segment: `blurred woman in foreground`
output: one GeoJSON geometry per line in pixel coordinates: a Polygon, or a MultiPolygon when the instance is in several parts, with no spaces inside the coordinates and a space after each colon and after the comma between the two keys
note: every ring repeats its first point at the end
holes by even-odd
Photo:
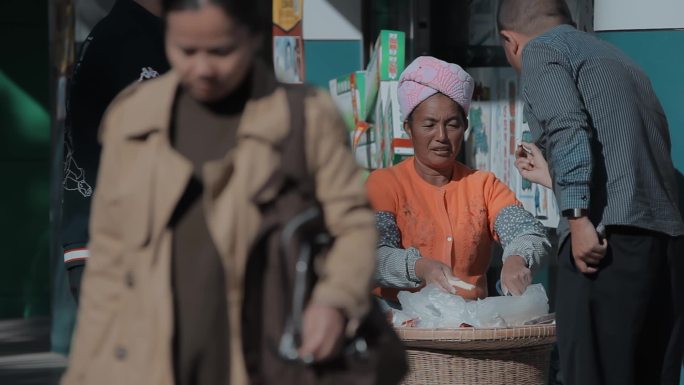
{"type": "MultiPolygon", "coordinates": [[[[332,368],[319,365],[340,358],[344,337],[352,335],[369,310],[376,237],[373,214],[368,205],[361,174],[345,144],[346,130],[327,93],[309,88],[294,91],[277,83],[271,70],[257,59],[272,12],[268,2],[245,0],[163,0],[166,48],[172,70],[161,78],[128,88],[110,106],[101,131],[103,153],[91,224],[91,258],[85,273],[75,344],[63,384],[180,384],[315,383],[332,368]],[[328,235],[334,239],[325,255],[315,254],[316,280],[288,357],[278,357],[283,322],[292,300],[285,289],[266,296],[267,273],[279,278],[277,238],[286,224],[280,208],[292,208],[280,201],[283,194],[295,198],[299,189],[309,191],[323,214],[328,235]],[[284,167],[303,154],[303,165],[296,170],[309,185],[311,192],[284,173],[284,167]]],[[[348,373],[350,368],[335,366],[336,373],[348,373]]],[[[294,264],[283,267],[282,275],[294,270],[294,264]]],[[[392,377],[402,377],[401,364],[392,377]]]]}

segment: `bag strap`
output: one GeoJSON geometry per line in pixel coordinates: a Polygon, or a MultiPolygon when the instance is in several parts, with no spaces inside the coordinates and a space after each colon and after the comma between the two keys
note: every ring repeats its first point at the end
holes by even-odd
{"type": "Polygon", "coordinates": [[[296,183],[297,188],[307,199],[315,199],[315,182],[313,177],[309,173],[306,155],[306,133],[305,100],[310,92],[310,88],[303,85],[284,85],[287,95],[290,118],[290,131],[288,136],[284,141],[281,151],[282,155],[282,170],[284,174],[296,183]]]}
{"type": "MultiPolygon", "coordinates": [[[[284,225],[281,235],[281,252],[283,256],[288,252],[292,240],[298,239],[299,246],[297,251],[295,275],[292,289],[291,306],[286,318],[285,325],[278,347],[280,358],[291,361],[297,361],[302,359],[297,352],[301,341],[303,315],[309,294],[309,277],[313,267],[313,243],[317,240],[300,238],[303,234],[299,232],[321,216],[320,206],[313,205],[293,218],[284,225]]],[[[316,201],[315,190],[315,179],[309,171],[306,158],[306,133],[305,100],[310,88],[300,85],[286,85],[286,89],[290,116],[290,131],[281,148],[281,172],[290,185],[305,201],[316,201]]],[[[287,275],[284,270],[283,283],[288,280],[287,275]]]]}

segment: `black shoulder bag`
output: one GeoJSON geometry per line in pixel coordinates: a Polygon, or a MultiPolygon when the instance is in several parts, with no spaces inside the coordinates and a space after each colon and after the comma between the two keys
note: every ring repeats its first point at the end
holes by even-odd
{"type": "Polygon", "coordinates": [[[346,340],[343,348],[333,359],[319,363],[305,363],[297,353],[301,338],[303,314],[317,279],[315,269],[316,262],[322,259],[335,241],[326,228],[322,210],[315,196],[315,182],[308,170],[305,155],[305,136],[304,100],[312,90],[304,86],[288,86],[287,91],[291,120],[290,133],[281,145],[282,160],[281,166],[262,191],[278,191],[277,195],[269,197],[259,193],[255,199],[262,214],[262,227],[249,257],[245,279],[245,293],[242,318],[243,350],[251,384],[324,384],[393,385],[399,383],[407,371],[405,349],[373,299],[370,311],[362,321],[354,336],[346,340]]]}

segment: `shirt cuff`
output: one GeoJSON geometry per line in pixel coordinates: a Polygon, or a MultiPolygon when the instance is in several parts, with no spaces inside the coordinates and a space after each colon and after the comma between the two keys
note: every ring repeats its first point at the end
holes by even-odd
{"type": "Polygon", "coordinates": [[[89,249],[85,247],[81,247],[79,248],[73,248],[64,250],[63,258],[65,264],[70,264],[72,263],[85,261],[89,256],[89,249]]]}
{"type": "Polygon", "coordinates": [[[511,247],[505,248],[501,259],[504,264],[508,257],[516,255],[522,257],[525,261],[527,267],[531,270],[535,270],[537,266],[534,256],[532,251],[524,247],[520,248],[515,247],[515,245],[511,245],[511,247]]]}
{"type": "Polygon", "coordinates": [[[417,277],[415,270],[415,266],[417,261],[421,258],[420,252],[415,248],[407,248],[406,251],[406,262],[407,278],[411,281],[415,283],[420,283],[423,281],[417,277]]]}
{"type": "Polygon", "coordinates": [[[590,195],[590,188],[588,184],[578,184],[561,188],[558,197],[559,208],[562,213],[565,210],[578,208],[587,210],[589,209],[590,195]]]}

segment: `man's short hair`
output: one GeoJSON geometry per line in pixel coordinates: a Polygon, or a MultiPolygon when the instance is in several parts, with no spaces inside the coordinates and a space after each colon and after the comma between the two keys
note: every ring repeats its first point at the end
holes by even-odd
{"type": "Polygon", "coordinates": [[[500,0],[498,10],[497,19],[499,31],[506,30],[512,31],[529,35],[536,35],[551,27],[562,24],[567,24],[574,25],[570,11],[565,0],[500,0]]]}

